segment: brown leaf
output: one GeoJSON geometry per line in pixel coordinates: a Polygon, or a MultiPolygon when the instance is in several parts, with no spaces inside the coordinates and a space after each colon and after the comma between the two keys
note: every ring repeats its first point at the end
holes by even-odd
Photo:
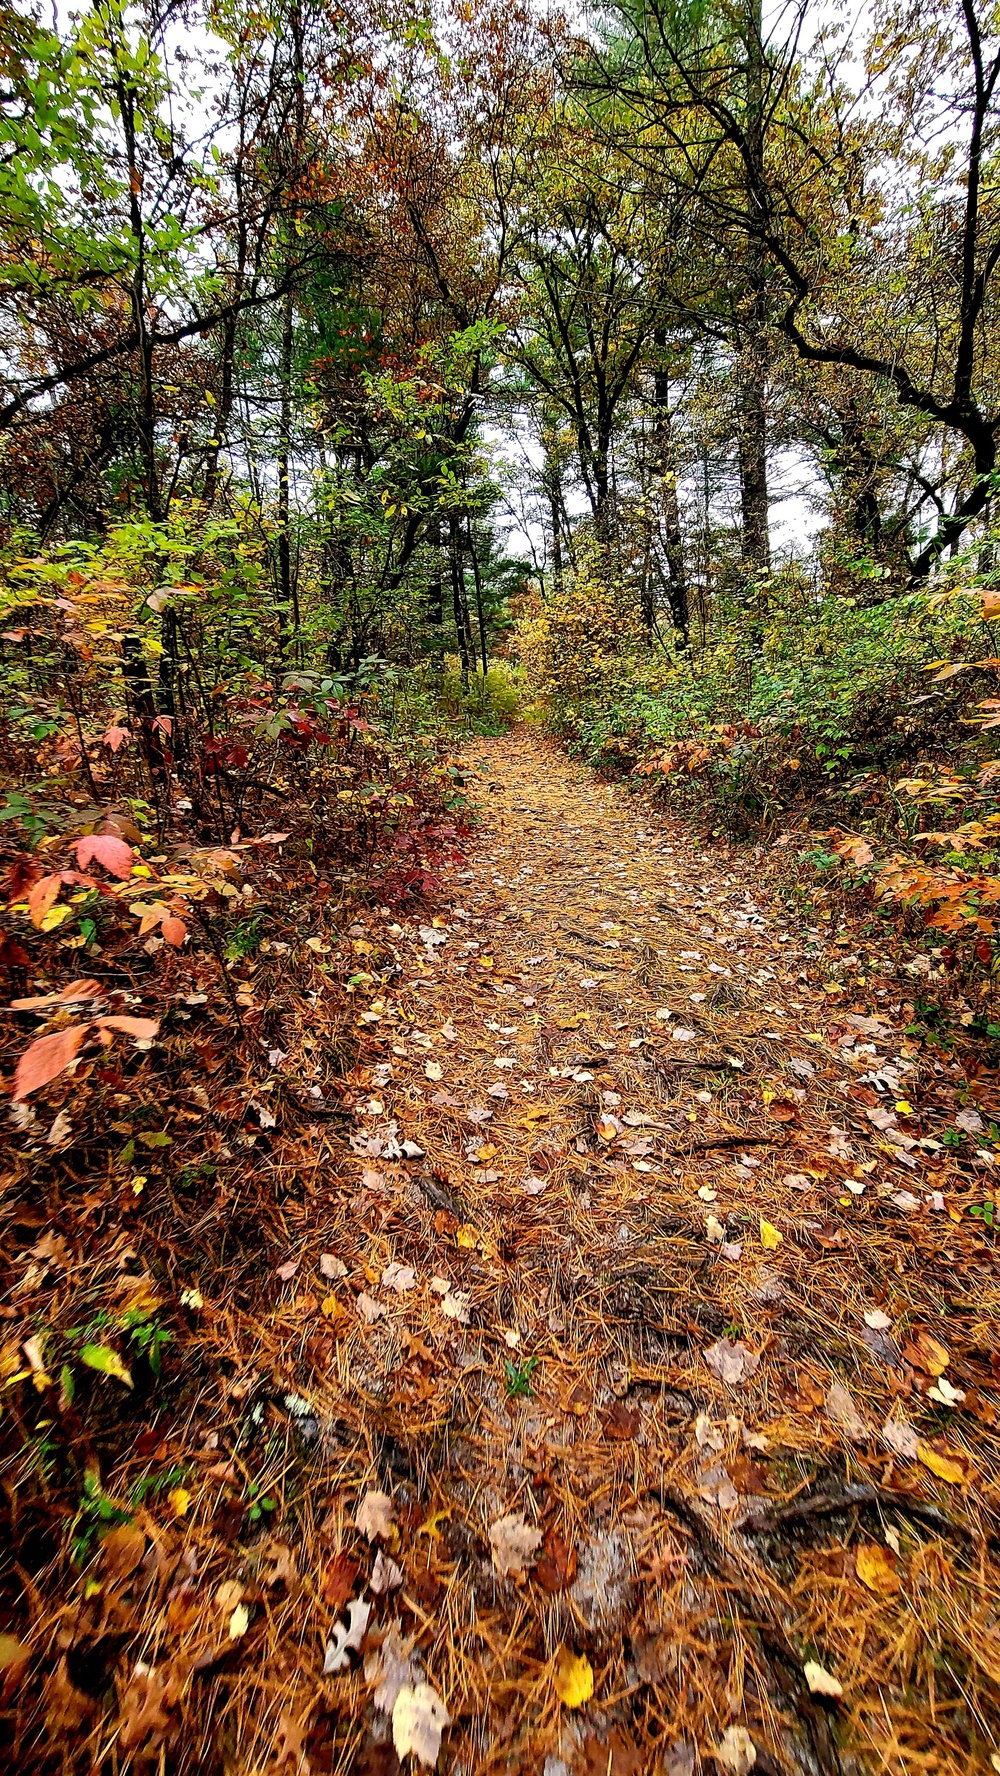
{"type": "Polygon", "coordinates": [[[600,1414],[606,1438],[613,1441],[629,1441],[635,1439],[641,1424],[641,1415],[638,1409],[630,1409],[621,1401],[615,1401],[611,1407],[600,1414]]]}
{"type": "Polygon", "coordinates": [[[647,1766],[646,1754],[623,1738],[619,1729],[613,1728],[605,1741],[591,1735],[584,1743],[584,1776],[641,1776],[647,1766]]]}
{"type": "Polygon", "coordinates": [[[950,1360],[950,1352],[922,1329],[917,1329],[904,1345],[902,1354],[909,1363],[935,1378],[942,1376],[950,1360]]]}
{"type": "Polygon", "coordinates": [[[144,1533],[135,1524],[124,1524],[111,1529],[101,1540],[102,1568],[110,1577],[120,1579],[127,1578],[136,1568],[144,1556],[146,1539],[144,1533]]]}
{"type": "Polygon", "coordinates": [[[545,1537],[539,1557],[534,1568],[534,1579],[547,1593],[556,1594],[567,1589],[572,1584],[577,1568],[576,1550],[557,1532],[551,1529],[545,1537]]]}

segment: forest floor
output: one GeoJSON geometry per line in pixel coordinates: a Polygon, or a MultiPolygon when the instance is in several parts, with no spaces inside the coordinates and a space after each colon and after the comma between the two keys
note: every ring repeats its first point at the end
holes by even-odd
{"type": "MultiPolygon", "coordinates": [[[[55,1610],[37,1604],[34,1645],[46,1648],[48,1733],[90,1743],[91,1768],[156,1767],[237,1770],[392,1772],[398,1747],[448,1771],[590,1776],[860,1770],[907,1775],[1000,1768],[999,1280],[991,1227],[968,1211],[991,1198],[989,1150],[975,1136],[1000,1109],[946,1052],[908,1034],[907,975],[886,969],[859,925],[805,929],[772,897],[754,856],[699,841],[524,729],[464,749],[479,826],[434,915],[407,923],[367,913],[349,931],[354,969],[398,958],[392,984],[351,989],[355,1055],[340,1094],[342,1125],[303,1116],[279,1156],[286,1193],[258,1227],[252,1260],[231,1225],[215,1298],[204,1268],[187,1306],[188,1348],[208,1364],[196,1398],[130,1460],[182,1463],[183,1484],[111,1530],[55,1610]],[[75,1644],[113,1639],[116,1705],[99,1716],[75,1644]],[[236,1474],[253,1485],[227,1520],[236,1474]]],[[[323,996],[313,996],[302,1029],[323,1041],[323,996]]],[[[195,1227],[175,1281],[194,1281],[195,1227]]]]}

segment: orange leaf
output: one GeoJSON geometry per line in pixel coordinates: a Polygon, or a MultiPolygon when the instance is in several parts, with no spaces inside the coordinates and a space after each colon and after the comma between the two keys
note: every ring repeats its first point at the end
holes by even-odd
{"type": "Polygon", "coordinates": [[[131,1035],[138,1040],[151,1040],[156,1034],[159,1028],[159,1020],[123,1015],[97,1018],[97,1025],[102,1029],[110,1029],[131,1035]]]}
{"type": "Polygon", "coordinates": [[[39,929],[46,914],[57,899],[61,883],[61,877],[58,873],[43,877],[33,884],[28,896],[29,915],[34,928],[39,929]]]}
{"type": "Polygon", "coordinates": [[[69,1066],[77,1056],[88,1027],[80,1023],[35,1040],[20,1058],[14,1077],[13,1101],[18,1102],[55,1078],[69,1066]]]}
{"type": "Polygon", "coordinates": [[[182,946],[187,935],[187,928],[181,920],[174,916],[169,916],[162,919],[161,926],[161,934],[165,942],[175,947],[182,946]]]}

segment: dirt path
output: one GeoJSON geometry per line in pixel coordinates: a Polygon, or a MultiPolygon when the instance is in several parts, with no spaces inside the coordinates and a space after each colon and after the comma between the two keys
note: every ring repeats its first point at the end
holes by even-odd
{"type": "Polygon", "coordinates": [[[336,879],[319,883],[235,977],[259,1021],[238,1038],[225,1009],[189,1049],[187,1014],[219,993],[214,961],[175,988],[174,1073],[155,1115],[172,1161],[86,1189],[69,1174],[39,1202],[30,1147],[9,1192],[33,1337],[3,1342],[9,1492],[31,1641],[27,1666],[0,1621],[0,1736],[13,1719],[14,1768],[161,1771],[167,1776],[391,1776],[403,1764],[466,1776],[778,1776],[962,1776],[995,1770],[1000,1705],[997,1268],[988,1224],[995,1113],[943,1046],[911,1039],[913,980],[880,957],[875,919],[823,931],[789,920],[750,852],[709,851],[527,730],[468,748],[468,783],[481,820],[430,914],[399,919],[359,897],[347,932],[336,879]],[[70,1384],[33,1386],[60,1324],[107,1337],[107,1303],[149,1302],[171,1315],[163,1373],[136,1385],[99,1360],[80,1416],[70,1384]],[[43,1440],[57,1412],[67,1481],[43,1440]],[[89,1465],[81,1496],[68,1453],[89,1465]]]}
{"type": "Polygon", "coordinates": [[[393,1495],[404,1626],[450,1715],[444,1769],[686,1773],[718,1747],[720,1768],[744,1776],[753,1747],[760,1768],[927,1770],[989,1768],[1000,1676],[991,1569],[970,1558],[970,1537],[995,1528],[995,1262],[955,1209],[947,1155],[919,1121],[920,1090],[955,1104],[948,1073],[899,1036],[891,987],[831,982],[833,947],[756,900],[752,861],[711,853],[524,730],[468,751],[483,828],[434,925],[392,929],[403,971],[368,1011],[353,1144],[376,1233],[368,1268],[372,1321],[340,1347],[340,1377],[386,1434],[370,1480],[393,1495]],[[561,1704],[553,1674],[561,1648],[593,1669],[594,1697],[575,1709],[561,1704]],[[814,1696],[803,1668],[811,1659],[837,1682],[842,1698],[814,1696]]]}

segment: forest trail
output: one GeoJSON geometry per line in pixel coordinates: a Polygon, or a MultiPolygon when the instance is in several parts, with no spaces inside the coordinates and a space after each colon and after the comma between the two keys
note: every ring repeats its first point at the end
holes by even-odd
{"type": "Polygon", "coordinates": [[[411,951],[396,988],[371,1009],[351,1143],[380,1209],[372,1324],[353,1334],[350,1388],[387,1403],[388,1466],[373,1466],[371,1485],[402,1477],[393,1536],[423,1667],[450,1710],[445,1769],[689,1773],[701,1757],[733,1776],[751,1767],[838,1770],[840,1748],[866,1766],[960,1768],[970,1738],[988,1769],[998,1636],[989,1623],[995,1574],[969,1557],[971,1540],[996,1523],[996,1413],[981,1390],[997,1384],[985,1311],[996,1290],[992,1250],[952,1210],[949,1151],[925,1132],[919,1094],[956,1114],[949,1075],[902,1034],[891,988],[830,980],[842,951],[762,899],[752,855],[711,850],[526,729],[464,750],[481,826],[434,922],[396,938],[411,951]]]}

